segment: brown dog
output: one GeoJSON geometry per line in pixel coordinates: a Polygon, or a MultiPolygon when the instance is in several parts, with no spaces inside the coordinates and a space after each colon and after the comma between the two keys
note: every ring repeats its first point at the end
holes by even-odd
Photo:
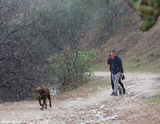
{"type": "Polygon", "coordinates": [[[49,91],[48,87],[38,87],[38,89],[37,87],[35,91],[36,93],[39,101],[39,105],[43,107],[40,109],[43,109],[44,108],[44,104],[45,105],[45,109],[47,109],[46,99],[48,98],[50,106],[51,107],[52,107],[51,103],[51,99],[50,90],[49,91]],[[43,100],[43,104],[41,104],[41,100],[43,100]]]}

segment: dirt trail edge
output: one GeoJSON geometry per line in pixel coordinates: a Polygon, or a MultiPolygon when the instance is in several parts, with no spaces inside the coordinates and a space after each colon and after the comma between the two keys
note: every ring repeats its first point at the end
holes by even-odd
{"type": "MultiPolygon", "coordinates": [[[[0,105],[0,124],[133,124],[131,123],[144,124],[142,123],[148,124],[160,122],[159,118],[156,112],[152,116],[147,113],[151,110],[145,104],[146,99],[156,95],[160,94],[160,82],[159,84],[160,77],[159,75],[147,73],[126,73],[126,79],[124,83],[127,90],[127,94],[120,96],[110,96],[111,89],[105,88],[93,95],[91,95],[86,98],[77,97],[76,99],[71,99],[71,98],[63,100],[58,100],[54,98],[52,100],[53,107],[45,110],[40,110],[40,108],[37,101],[8,102],[0,105]]],[[[104,78],[108,78],[109,80],[110,73],[102,72],[95,72],[93,77],[104,78]]]]}

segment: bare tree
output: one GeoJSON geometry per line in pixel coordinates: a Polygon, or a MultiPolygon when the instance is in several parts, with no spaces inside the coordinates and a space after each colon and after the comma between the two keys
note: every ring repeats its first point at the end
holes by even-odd
{"type": "Polygon", "coordinates": [[[32,34],[32,30],[36,23],[36,20],[32,20],[29,22],[25,23],[24,21],[19,21],[23,19],[24,13],[22,14],[20,9],[19,8],[18,4],[19,0],[1,0],[0,3],[0,101],[13,100],[20,100],[26,98],[31,98],[33,94],[33,90],[37,85],[51,83],[51,79],[49,83],[49,77],[51,73],[49,69],[49,65],[44,55],[43,51],[39,49],[42,46],[36,42],[34,42],[34,35],[36,35],[37,34],[32,34]]]}

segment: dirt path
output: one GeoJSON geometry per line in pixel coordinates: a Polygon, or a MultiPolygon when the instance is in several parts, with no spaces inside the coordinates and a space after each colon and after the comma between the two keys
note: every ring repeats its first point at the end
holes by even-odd
{"type": "MultiPolygon", "coordinates": [[[[127,124],[136,124],[134,123],[141,124],[158,124],[160,121],[159,116],[160,112],[156,109],[147,107],[149,106],[145,104],[145,100],[160,93],[160,86],[159,79],[160,81],[160,76],[154,74],[142,73],[128,73],[124,82],[125,86],[127,90],[127,94],[120,96],[110,96],[111,89],[104,88],[99,92],[93,95],[93,94],[89,95],[86,99],[78,96],[72,100],[72,98],[66,99],[58,99],[54,98],[52,99],[53,107],[42,111],[39,106],[37,101],[28,101],[16,102],[0,104],[0,124],[122,124],[120,123],[127,124]]],[[[109,73],[103,72],[95,72],[93,77],[102,78],[109,78],[109,73]]]]}

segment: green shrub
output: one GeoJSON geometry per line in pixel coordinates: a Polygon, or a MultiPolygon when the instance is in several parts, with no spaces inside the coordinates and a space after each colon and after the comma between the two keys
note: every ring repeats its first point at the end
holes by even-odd
{"type": "Polygon", "coordinates": [[[129,4],[135,9],[142,18],[144,20],[142,24],[141,23],[140,28],[144,31],[146,31],[150,29],[155,25],[159,15],[160,15],[160,0],[130,0],[129,4]]]}
{"type": "Polygon", "coordinates": [[[57,80],[62,86],[63,90],[71,89],[83,84],[87,82],[90,76],[90,72],[89,70],[91,63],[96,57],[96,52],[92,50],[91,51],[87,51],[80,49],[70,52],[66,53],[56,54],[52,57],[52,61],[51,66],[53,70],[54,74],[54,75],[57,79],[57,80]]]}

